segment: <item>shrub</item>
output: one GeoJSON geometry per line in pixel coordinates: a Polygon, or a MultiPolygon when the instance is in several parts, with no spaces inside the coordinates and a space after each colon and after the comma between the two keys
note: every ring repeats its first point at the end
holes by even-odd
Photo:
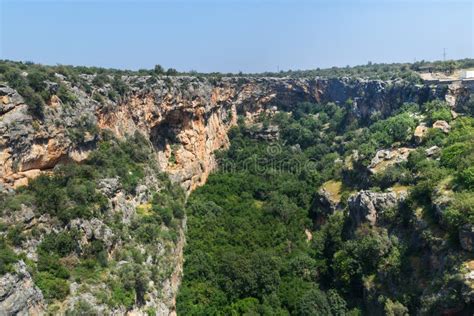
{"type": "Polygon", "coordinates": [[[131,289],[125,289],[121,284],[115,283],[114,283],[112,287],[112,291],[111,304],[113,306],[120,306],[120,305],[125,307],[128,309],[132,307],[135,302],[135,292],[131,289]]]}
{"type": "Polygon", "coordinates": [[[65,279],[58,278],[48,272],[39,272],[34,276],[35,283],[41,290],[45,298],[51,300],[53,299],[62,300],[68,296],[69,292],[69,285],[68,281],[64,280],[65,279]]]}
{"type": "Polygon", "coordinates": [[[296,307],[295,314],[303,316],[318,315],[324,316],[331,315],[331,308],[328,303],[327,298],[324,292],[323,292],[318,289],[312,289],[304,294],[298,301],[296,307]]]}
{"type": "Polygon", "coordinates": [[[116,76],[112,82],[112,88],[121,96],[125,96],[129,89],[128,85],[122,80],[120,76],[116,76]]]}
{"type": "Polygon", "coordinates": [[[173,211],[173,216],[178,219],[183,219],[185,215],[184,207],[178,203],[173,203],[172,207],[173,211]]]}
{"type": "Polygon", "coordinates": [[[3,238],[0,238],[0,276],[4,275],[4,274],[9,272],[13,272],[13,264],[18,261],[18,258],[16,254],[8,246],[3,238]]]}
{"type": "Polygon", "coordinates": [[[21,226],[20,225],[16,225],[9,229],[7,236],[8,240],[15,246],[19,247],[25,239],[25,237],[23,234],[23,230],[21,226]]]}
{"type": "Polygon", "coordinates": [[[470,190],[474,190],[474,166],[472,166],[468,168],[460,171],[457,176],[457,183],[461,185],[464,188],[470,190]]]}
{"type": "Polygon", "coordinates": [[[441,163],[445,166],[450,168],[455,169],[459,166],[460,161],[465,155],[468,149],[468,146],[464,143],[456,143],[452,145],[443,149],[441,155],[441,163]]]}
{"type": "Polygon", "coordinates": [[[74,230],[70,231],[65,231],[58,233],[51,233],[45,236],[42,242],[39,246],[39,251],[50,254],[56,254],[62,257],[66,256],[74,252],[78,252],[79,246],[78,242],[79,238],[79,233],[74,230]]]}
{"type": "Polygon", "coordinates": [[[64,84],[60,84],[59,88],[57,92],[57,96],[60,98],[63,103],[68,104],[73,104],[77,101],[77,97],[70,91],[69,90],[64,84]]]}
{"type": "Polygon", "coordinates": [[[47,80],[47,76],[45,73],[38,71],[33,71],[28,74],[27,79],[29,86],[36,92],[40,92],[46,89],[47,87],[46,83],[44,82],[47,80]]]}
{"type": "Polygon", "coordinates": [[[374,123],[370,128],[374,140],[384,146],[390,145],[395,142],[404,142],[408,140],[411,136],[416,125],[416,121],[409,113],[403,113],[398,115],[391,117],[385,120],[374,123]]]}
{"type": "Polygon", "coordinates": [[[104,74],[97,74],[92,81],[92,84],[98,87],[103,87],[105,84],[110,83],[110,79],[109,79],[108,75],[104,74]]]}
{"type": "Polygon", "coordinates": [[[162,207],[153,208],[155,209],[153,210],[156,211],[159,215],[163,222],[168,226],[170,225],[173,218],[173,213],[171,209],[162,207]]]}
{"type": "Polygon", "coordinates": [[[155,65],[154,69],[154,73],[158,75],[160,75],[164,73],[165,72],[163,67],[161,65],[157,64],[158,65],[155,65]]]}
{"type": "Polygon", "coordinates": [[[443,214],[443,218],[448,224],[454,234],[458,233],[458,229],[462,226],[467,223],[474,225],[474,193],[470,192],[463,192],[461,193],[456,193],[453,200],[451,204],[443,214]]]}
{"type": "Polygon", "coordinates": [[[435,100],[428,102],[423,105],[424,111],[427,115],[428,121],[431,124],[437,120],[444,120],[449,122],[452,118],[449,105],[445,102],[440,100],[435,100]]]}
{"type": "Polygon", "coordinates": [[[99,316],[100,314],[90,303],[82,299],[79,299],[74,305],[74,306],[72,310],[67,310],[65,314],[67,316],[99,316]]]}

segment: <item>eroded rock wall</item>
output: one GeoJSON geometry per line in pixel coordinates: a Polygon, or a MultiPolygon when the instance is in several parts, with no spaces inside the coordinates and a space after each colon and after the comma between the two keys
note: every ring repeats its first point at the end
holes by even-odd
{"type": "Polygon", "coordinates": [[[375,113],[386,116],[404,102],[425,102],[434,98],[447,99],[455,106],[460,102],[466,102],[466,89],[462,86],[454,88],[441,85],[415,85],[402,81],[389,81],[350,79],[231,78],[214,79],[194,77],[165,77],[151,82],[149,77],[121,77],[129,88],[126,95],[114,100],[108,97],[112,88],[110,84],[100,87],[93,87],[93,76],[84,76],[93,89],[87,93],[60,77],[77,99],[74,105],[64,104],[55,95],[46,107],[44,120],[35,120],[28,113],[22,97],[14,90],[4,85],[0,87],[0,181],[5,187],[16,187],[26,184],[28,179],[52,168],[58,163],[70,160],[81,161],[95,146],[98,139],[94,126],[112,131],[115,135],[121,137],[139,131],[147,136],[154,145],[160,168],[168,173],[189,192],[206,181],[208,175],[216,166],[213,152],[228,146],[227,132],[237,122],[237,115],[252,117],[263,111],[291,111],[300,102],[333,102],[352,107],[353,114],[366,119],[375,113]],[[354,101],[346,105],[348,99],[354,101]]]}

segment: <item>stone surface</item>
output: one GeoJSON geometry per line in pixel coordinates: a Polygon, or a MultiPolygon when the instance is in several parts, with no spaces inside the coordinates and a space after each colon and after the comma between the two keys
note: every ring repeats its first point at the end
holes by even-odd
{"type": "Polygon", "coordinates": [[[415,128],[414,135],[415,142],[420,143],[422,142],[428,131],[428,127],[424,124],[420,124],[415,128]]]}
{"type": "Polygon", "coordinates": [[[367,223],[372,226],[376,225],[379,215],[388,209],[394,207],[402,200],[406,198],[406,194],[398,194],[394,192],[381,193],[369,191],[361,191],[356,194],[349,197],[348,202],[349,210],[352,226],[354,229],[358,227],[363,223],[367,223]]]}
{"type": "Polygon", "coordinates": [[[0,277],[0,315],[39,315],[44,313],[43,296],[40,290],[35,286],[31,276],[27,270],[26,264],[22,261],[15,264],[15,272],[6,274],[0,277]]]}
{"type": "Polygon", "coordinates": [[[374,174],[381,171],[385,170],[388,166],[407,161],[410,152],[415,149],[403,147],[402,148],[390,149],[383,149],[378,151],[373,158],[370,165],[368,167],[369,171],[374,174]]]}
{"type": "MultiPolygon", "coordinates": [[[[206,181],[208,174],[217,167],[213,152],[228,146],[227,130],[236,124],[237,116],[254,117],[262,113],[274,113],[280,110],[291,111],[298,102],[334,102],[342,104],[349,99],[353,100],[352,113],[357,117],[368,118],[374,113],[379,113],[384,117],[405,102],[424,102],[437,98],[442,100],[447,92],[445,85],[414,85],[403,80],[389,81],[342,78],[327,79],[319,78],[294,79],[290,78],[222,78],[218,79],[190,77],[162,77],[153,83],[148,83],[149,76],[122,76],[122,80],[130,87],[130,92],[118,103],[107,98],[103,103],[93,100],[91,95],[72,85],[62,75],[57,75],[76,97],[75,107],[67,107],[54,95],[45,113],[45,120],[33,122],[20,95],[14,90],[6,86],[0,86],[1,105],[0,110],[0,182],[7,187],[17,186],[28,183],[24,176],[13,179],[18,173],[34,169],[43,171],[51,169],[58,163],[69,160],[80,161],[86,158],[97,142],[96,135],[83,130],[83,126],[98,124],[98,128],[111,130],[119,138],[138,131],[147,136],[154,145],[160,168],[166,171],[189,192],[206,181]],[[79,134],[69,132],[78,130],[79,134]],[[79,139],[70,135],[78,135],[79,139]]],[[[108,95],[111,84],[103,87],[94,87],[99,94],[108,95]]],[[[264,138],[275,139],[277,131],[272,129],[262,134],[264,138]]],[[[81,75],[91,86],[95,75],[81,75]]],[[[56,87],[53,83],[49,83],[52,93],[56,87]]]]}
{"type": "Polygon", "coordinates": [[[425,152],[428,157],[437,156],[440,154],[441,150],[438,146],[433,146],[431,147],[426,149],[425,152]]]}
{"type": "Polygon", "coordinates": [[[279,137],[279,127],[276,125],[271,125],[265,126],[261,123],[251,125],[246,132],[253,138],[268,141],[274,141],[278,139],[279,137]]]}
{"type": "Polygon", "coordinates": [[[316,225],[320,225],[324,224],[328,216],[332,214],[336,211],[341,209],[341,191],[342,183],[339,181],[332,181],[332,180],[324,183],[315,195],[313,199],[310,211],[313,221],[316,225]]]}
{"type": "Polygon", "coordinates": [[[451,128],[449,124],[445,121],[443,120],[439,120],[433,123],[433,128],[439,129],[445,133],[449,133],[449,132],[451,128]]]}

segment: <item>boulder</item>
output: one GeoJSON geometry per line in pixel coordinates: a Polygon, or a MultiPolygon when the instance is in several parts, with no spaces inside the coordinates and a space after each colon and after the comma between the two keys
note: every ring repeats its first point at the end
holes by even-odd
{"type": "Polygon", "coordinates": [[[15,272],[7,273],[0,278],[0,315],[42,315],[44,312],[44,302],[43,295],[40,289],[36,287],[31,276],[27,270],[26,264],[21,260],[15,264],[15,272]]]}
{"type": "Polygon", "coordinates": [[[449,133],[451,126],[446,121],[442,120],[439,120],[433,123],[433,128],[439,129],[445,133],[449,133]]]}
{"type": "Polygon", "coordinates": [[[388,209],[396,206],[398,202],[406,198],[406,194],[398,194],[394,192],[390,192],[382,193],[363,190],[348,198],[349,214],[351,219],[352,225],[354,229],[366,222],[373,226],[377,224],[377,219],[381,213],[388,209]]]}
{"type": "Polygon", "coordinates": [[[437,156],[438,156],[441,150],[438,146],[433,146],[425,150],[425,152],[428,157],[437,156]]]}
{"type": "Polygon", "coordinates": [[[414,138],[417,143],[421,143],[421,142],[426,135],[428,131],[428,127],[423,123],[416,127],[416,128],[414,132],[414,138]]]}

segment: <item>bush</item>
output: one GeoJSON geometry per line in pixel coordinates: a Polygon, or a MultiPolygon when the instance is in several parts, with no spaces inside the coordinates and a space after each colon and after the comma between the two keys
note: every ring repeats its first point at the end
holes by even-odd
{"type": "Polygon", "coordinates": [[[38,248],[39,251],[48,254],[56,254],[63,257],[75,252],[78,252],[79,248],[78,239],[79,241],[79,233],[76,231],[65,231],[58,233],[51,233],[45,236],[42,242],[38,248]]]}
{"type": "Polygon", "coordinates": [[[0,276],[2,276],[6,273],[11,272],[13,272],[13,264],[19,260],[19,259],[15,253],[10,248],[6,243],[4,239],[0,238],[0,276]]]}
{"type": "Polygon", "coordinates": [[[65,314],[67,316],[99,316],[100,314],[90,303],[82,299],[79,299],[74,305],[73,309],[71,310],[67,310],[65,314]]]}
{"type": "Polygon", "coordinates": [[[384,146],[388,146],[395,142],[405,142],[410,139],[416,126],[416,122],[414,118],[408,113],[404,113],[391,117],[385,120],[374,123],[370,128],[374,140],[378,143],[384,146]]]}
{"type": "Polygon", "coordinates": [[[464,189],[470,190],[474,190],[474,166],[472,166],[468,168],[460,171],[457,176],[457,183],[461,185],[464,189]]]}
{"type": "Polygon", "coordinates": [[[53,299],[62,300],[68,296],[69,292],[69,285],[68,281],[64,280],[65,279],[58,278],[51,274],[47,272],[40,272],[35,275],[34,280],[35,278],[35,283],[41,290],[45,298],[51,300],[53,299]]]}
{"type": "Polygon", "coordinates": [[[23,234],[23,227],[22,229],[21,225],[16,225],[9,229],[7,236],[7,238],[13,245],[17,247],[21,246],[21,245],[25,239],[25,237],[23,234]]]}
{"type": "Polygon", "coordinates": [[[72,93],[69,90],[64,84],[60,84],[59,88],[57,92],[57,95],[63,103],[68,104],[73,104],[77,101],[77,97],[72,93]]]}
{"type": "Polygon", "coordinates": [[[134,307],[133,306],[135,302],[135,292],[131,289],[126,289],[122,286],[119,284],[115,284],[112,286],[112,290],[111,305],[114,306],[123,306],[128,309],[132,307],[134,307]]]}
{"type": "Polygon", "coordinates": [[[28,74],[27,79],[29,86],[36,92],[40,92],[46,89],[48,85],[44,82],[48,79],[46,74],[42,72],[38,71],[33,71],[28,74]]]}
{"type": "Polygon", "coordinates": [[[461,159],[464,157],[469,149],[468,145],[464,143],[456,143],[448,147],[444,148],[443,149],[441,155],[441,163],[445,166],[450,168],[455,169],[460,166],[461,159]]]}
{"type": "Polygon", "coordinates": [[[298,301],[296,307],[295,314],[298,315],[305,316],[320,315],[322,316],[331,315],[331,308],[329,304],[326,296],[324,292],[323,292],[318,289],[312,289],[304,294],[298,301]]]}
{"type": "Polygon", "coordinates": [[[440,100],[434,100],[424,104],[423,106],[425,114],[427,114],[428,122],[431,124],[438,120],[440,120],[451,121],[452,117],[449,105],[445,102],[440,100]]]}
{"type": "Polygon", "coordinates": [[[103,87],[105,84],[110,83],[110,79],[109,79],[108,75],[104,74],[97,74],[92,81],[92,84],[98,87],[103,87]]]}

